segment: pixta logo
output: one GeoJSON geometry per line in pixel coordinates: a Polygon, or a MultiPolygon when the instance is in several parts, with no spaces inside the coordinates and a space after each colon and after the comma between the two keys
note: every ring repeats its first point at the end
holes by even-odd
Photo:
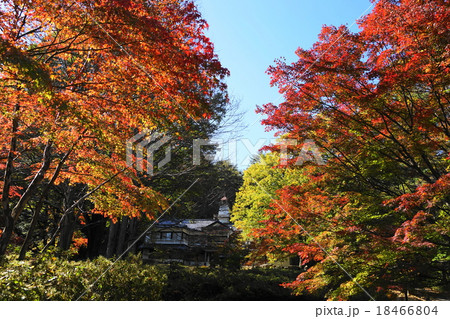
{"type": "MultiPolygon", "coordinates": [[[[135,135],[126,142],[126,161],[128,166],[131,167],[135,164],[136,170],[140,172],[145,172],[149,175],[153,175],[155,165],[154,160],[155,152],[170,141],[171,137],[158,132],[153,132],[146,130],[135,135]]],[[[164,158],[157,163],[156,164],[159,169],[171,161],[171,148],[168,144],[165,149],[165,153],[164,158]]]]}
{"type": "MultiPolygon", "coordinates": [[[[244,138],[225,141],[221,139],[194,139],[192,147],[192,166],[200,165],[203,157],[209,161],[220,161],[227,160],[237,165],[246,166],[251,159],[259,154],[259,150],[265,145],[279,145],[280,165],[288,165],[300,166],[307,162],[311,162],[321,166],[325,164],[319,149],[312,140],[306,140],[299,144],[298,140],[290,139],[277,140],[275,139],[258,139],[255,145],[250,139],[244,138]],[[215,149],[213,153],[207,152],[201,147],[211,147],[212,145],[215,149]]],[[[126,142],[126,160],[129,167],[135,166],[137,171],[153,175],[156,167],[159,169],[171,161],[171,146],[169,143],[171,137],[162,133],[149,131],[144,131],[135,135],[126,142]],[[164,153],[160,148],[165,147],[164,153]],[[154,155],[159,149],[158,156],[154,155]],[[155,157],[159,160],[155,163],[155,157]]]]}
{"type": "Polygon", "coordinates": [[[199,165],[201,161],[201,146],[213,146],[217,147],[215,156],[211,157],[206,157],[210,160],[228,160],[239,165],[245,165],[250,159],[258,154],[260,149],[265,145],[278,145],[280,153],[280,164],[285,166],[290,163],[296,166],[300,166],[307,162],[311,162],[321,166],[325,164],[319,149],[313,140],[306,140],[300,144],[296,139],[284,139],[280,141],[276,139],[258,139],[254,145],[250,139],[244,138],[236,140],[230,140],[227,142],[221,139],[216,139],[212,140],[206,139],[195,139],[193,145],[193,165],[199,165]],[[298,150],[295,155],[289,148],[298,150]],[[228,152],[227,156],[225,153],[226,149],[228,152]],[[242,159],[239,162],[238,158],[242,159]]]}

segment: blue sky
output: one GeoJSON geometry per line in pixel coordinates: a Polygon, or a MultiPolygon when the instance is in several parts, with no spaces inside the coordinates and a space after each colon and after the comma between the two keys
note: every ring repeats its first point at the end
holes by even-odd
{"type": "MultiPolygon", "coordinates": [[[[240,111],[245,112],[242,122],[250,127],[238,133],[244,138],[248,138],[252,145],[257,144],[258,139],[265,139],[268,143],[273,137],[273,132],[265,132],[265,128],[260,124],[261,116],[254,113],[256,106],[271,102],[277,104],[281,102],[282,98],[276,88],[270,87],[270,78],[265,72],[269,66],[274,64],[274,60],[284,56],[289,63],[296,60],[295,50],[299,47],[307,49],[315,42],[323,25],[339,25],[344,24],[351,27],[352,32],[358,30],[355,20],[359,18],[364,12],[369,13],[370,0],[214,0],[196,0],[197,6],[211,28],[206,32],[214,44],[217,53],[223,65],[230,70],[231,75],[227,80],[230,95],[240,102],[240,111]]],[[[237,141],[237,164],[240,169],[245,169],[248,164],[244,159],[250,154],[242,142],[237,141]]],[[[229,151],[225,150],[225,158],[229,151]]]]}

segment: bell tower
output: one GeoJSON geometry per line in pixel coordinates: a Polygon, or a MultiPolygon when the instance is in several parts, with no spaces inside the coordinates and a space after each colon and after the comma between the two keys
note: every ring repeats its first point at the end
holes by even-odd
{"type": "Polygon", "coordinates": [[[221,203],[218,214],[218,219],[221,223],[228,224],[230,223],[230,212],[227,199],[225,196],[221,199],[221,203]]]}

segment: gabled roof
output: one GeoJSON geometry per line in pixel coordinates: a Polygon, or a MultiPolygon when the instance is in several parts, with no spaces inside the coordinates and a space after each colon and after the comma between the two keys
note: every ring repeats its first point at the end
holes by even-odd
{"type": "Polygon", "coordinates": [[[217,220],[213,219],[186,219],[182,220],[161,220],[155,224],[155,228],[185,228],[193,230],[200,231],[205,228],[215,225],[221,225],[224,227],[231,229],[228,225],[224,224],[217,220]]]}

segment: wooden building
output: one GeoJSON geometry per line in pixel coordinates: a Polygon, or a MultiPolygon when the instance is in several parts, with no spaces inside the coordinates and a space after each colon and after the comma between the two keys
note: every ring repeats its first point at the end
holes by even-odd
{"type": "Polygon", "coordinates": [[[144,244],[142,247],[144,261],[156,263],[166,263],[177,262],[185,265],[202,266],[209,266],[212,258],[216,256],[221,246],[223,246],[231,235],[235,230],[230,221],[230,213],[225,199],[220,208],[216,218],[208,219],[188,219],[178,220],[170,219],[160,220],[146,235],[144,244]]]}

